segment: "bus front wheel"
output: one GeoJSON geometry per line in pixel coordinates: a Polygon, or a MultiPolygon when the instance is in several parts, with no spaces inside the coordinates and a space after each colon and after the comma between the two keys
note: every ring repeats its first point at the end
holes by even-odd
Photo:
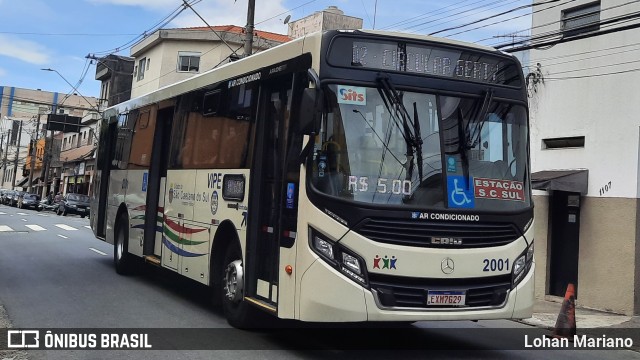
{"type": "Polygon", "coordinates": [[[234,244],[229,244],[226,249],[224,259],[222,263],[223,268],[221,272],[223,276],[221,286],[222,306],[225,315],[229,324],[237,328],[250,328],[254,327],[254,318],[256,310],[244,301],[244,271],[241,252],[238,246],[234,244]]]}
{"type": "Polygon", "coordinates": [[[124,216],[121,215],[118,220],[115,237],[114,246],[114,263],[116,272],[121,275],[126,275],[130,273],[132,259],[130,254],[128,254],[128,223],[124,216]]]}

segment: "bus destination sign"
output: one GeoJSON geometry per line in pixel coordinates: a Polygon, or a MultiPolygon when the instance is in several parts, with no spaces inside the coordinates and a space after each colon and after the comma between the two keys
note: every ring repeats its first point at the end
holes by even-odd
{"type": "Polygon", "coordinates": [[[436,46],[398,42],[390,40],[367,40],[343,37],[336,40],[330,54],[330,61],[333,65],[364,68],[444,77],[486,83],[516,86],[520,86],[520,78],[516,62],[505,57],[496,56],[480,51],[469,50],[461,48],[436,46]],[[344,58],[350,54],[352,59],[344,58]]]}

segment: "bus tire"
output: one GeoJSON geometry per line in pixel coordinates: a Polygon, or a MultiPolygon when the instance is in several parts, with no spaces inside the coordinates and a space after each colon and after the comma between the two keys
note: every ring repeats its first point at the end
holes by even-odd
{"type": "Polygon", "coordinates": [[[221,299],[223,311],[228,322],[231,326],[242,329],[249,329],[255,327],[254,318],[257,311],[243,299],[244,291],[244,274],[241,251],[238,245],[232,242],[227,245],[222,264],[222,269],[221,273],[223,277],[221,284],[221,299]]]}
{"type": "Polygon", "coordinates": [[[114,264],[116,272],[121,275],[127,275],[131,273],[132,263],[132,258],[128,251],[128,221],[124,215],[120,215],[116,224],[116,230],[114,242],[114,264]]]}

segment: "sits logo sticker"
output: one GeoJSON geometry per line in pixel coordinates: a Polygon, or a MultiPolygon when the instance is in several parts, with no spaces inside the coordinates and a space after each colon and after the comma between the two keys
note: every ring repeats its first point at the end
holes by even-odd
{"type": "Polygon", "coordinates": [[[366,88],[361,87],[338,85],[338,103],[342,104],[361,105],[366,105],[366,88]]]}

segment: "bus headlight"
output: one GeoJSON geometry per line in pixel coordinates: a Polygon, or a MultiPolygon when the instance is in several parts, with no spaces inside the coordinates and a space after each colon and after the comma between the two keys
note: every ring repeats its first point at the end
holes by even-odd
{"type": "Polygon", "coordinates": [[[318,252],[322,254],[328,258],[332,260],[334,260],[333,244],[317,235],[314,234],[313,238],[313,242],[314,248],[318,252]]]}
{"type": "Polygon", "coordinates": [[[330,240],[328,238],[312,228],[309,228],[310,232],[311,246],[312,250],[322,259],[340,272],[363,286],[367,286],[367,280],[366,271],[364,267],[364,260],[359,256],[350,250],[338,243],[330,240]]]}
{"type": "Polygon", "coordinates": [[[533,241],[525,250],[515,261],[513,266],[512,275],[512,288],[515,288],[528,272],[531,267],[533,259],[534,248],[533,241]]]}
{"type": "Polygon", "coordinates": [[[515,276],[518,276],[522,271],[525,267],[526,262],[525,257],[526,256],[520,256],[514,263],[514,265],[513,272],[515,276]]]}
{"type": "Polygon", "coordinates": [[[351,255],[344,252],[342,254],[343,265],[352,271],[356,272],[357,274],[361,274],[360,265],[360,264],[357,258],[351,255]]]}

